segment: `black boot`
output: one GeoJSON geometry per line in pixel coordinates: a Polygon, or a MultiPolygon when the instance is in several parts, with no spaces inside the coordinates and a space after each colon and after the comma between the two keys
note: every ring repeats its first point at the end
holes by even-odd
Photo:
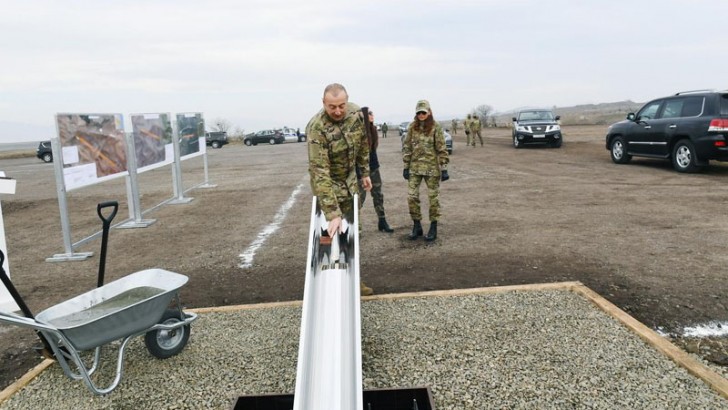
{"type": "Polygon", "coordinates": [[[388,224],[385,218],[386,217],[381,217],[380,219],[379,217],[378,230],[381,231],[391,233],[393,232],[393,230],[388,224]]]}
{"type": "Polygon", "coordinates": [[[409,234],[409,239],[414,240],[418,237],[423,235],[423,231],[421,223],[419,220],[415,220],[411,234],[409,234]]]}
{"type": "Polygon", "coordinates": [[[429,230],[425,238],[426,241],[434,241],[437,237],[437,221],[432,221],[434,222],[431,222],[429,230]]]}

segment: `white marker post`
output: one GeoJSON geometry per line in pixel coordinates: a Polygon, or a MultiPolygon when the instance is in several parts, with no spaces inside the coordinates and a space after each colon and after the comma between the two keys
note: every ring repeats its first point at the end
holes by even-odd
{"type": "MultiPolygon", "coordinates": [[[[4,286],[0,286],[0,311],[7,312],[15,312],[20,310],[8,290],[4,286]]],[[[2,267],[9,277],[10,276],[9,267],[9,258],[7,252],[7,247],[5,237],[4,223],[2,213],[2,209],[0,204],[0,248],[5,256],[4,262],[2,267]]],[[[0,171],[0,194],[15,194],[16,186],[16,180],[6,177],[4,172],[0,171]]]]}

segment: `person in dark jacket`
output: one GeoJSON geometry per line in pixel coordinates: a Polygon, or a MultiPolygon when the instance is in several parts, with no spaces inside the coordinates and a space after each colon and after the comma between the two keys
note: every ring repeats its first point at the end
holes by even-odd
{"type": "MultiPolygon", "coordinates": [[[[369,141],[369,162],[371,185],[372,183],[371,193],[375,211],[378,217],[378,230],[381,232],[393,233],[393,229],[388,224],[385,217],[384,203],[384,199],[382,191],[382,181],[379,169],[380,165],[378,159],[377,153],[378,143],[378,135],[376,127],[374,124],[374,113],[369,111],[370,140],[369,141]]],[[[366,197],[366,191],[360,188],[360,196],[361,200],[360,207],[364,204],[366,197]]]]}

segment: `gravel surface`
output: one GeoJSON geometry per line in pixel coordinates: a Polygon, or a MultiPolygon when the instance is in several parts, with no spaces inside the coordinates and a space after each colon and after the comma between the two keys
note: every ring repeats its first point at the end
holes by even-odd
{"type": "MultiPolygon", "coordinates": [[[[432,389],[436,409],[532,408],[649,408],[726,409],[728,402],[703,382],[675,364],[579,295],[568,291],[516,291],[496,294],[366,301],[362,303],[363,371],[365,388],[428,386],[432,389]]],[[[189,346],[179,355],[167,360],[155,360],[146,351],[139,337],[128,348],[123,379],[119,387],[107,397],[94,397],[82,382],[70,381],[55,364],[2,405],[0,409],[25,409],[48,408],[50,402],[54,409],[204,409],[229,409],[237,396],[247,394],[288,393],[294,390],[301,307],[279,307],[220,313],[204,313],[194,324],[189,346]]],[[[110,365],[101,370],[109,374],[110,365]]]]}

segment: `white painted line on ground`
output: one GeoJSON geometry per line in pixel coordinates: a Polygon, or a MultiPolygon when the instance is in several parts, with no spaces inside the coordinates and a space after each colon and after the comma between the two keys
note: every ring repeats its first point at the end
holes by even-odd
{"type": "Polygon", "coordinates": [[[248,268],[252,267],[252,262],[257,251],[265,242],[269,236],[276,232],[287,215],[288,212],[295,202],[297,196],[304,186],[303,182],[294,189],[289,198],[279,209],[274,218],[273,222],[268,225],[259,233],[257,237],[248,247],[244,252],[239,255],[241,261],[240,268],[248,268]]]}
{"type": "Polygon", "coordinates": [[[683,336],[688,337],[717,337],[728,336],[728,322],[712,322],[706,324],[689,327],[685,327],[683,331],[683,336]]]}

